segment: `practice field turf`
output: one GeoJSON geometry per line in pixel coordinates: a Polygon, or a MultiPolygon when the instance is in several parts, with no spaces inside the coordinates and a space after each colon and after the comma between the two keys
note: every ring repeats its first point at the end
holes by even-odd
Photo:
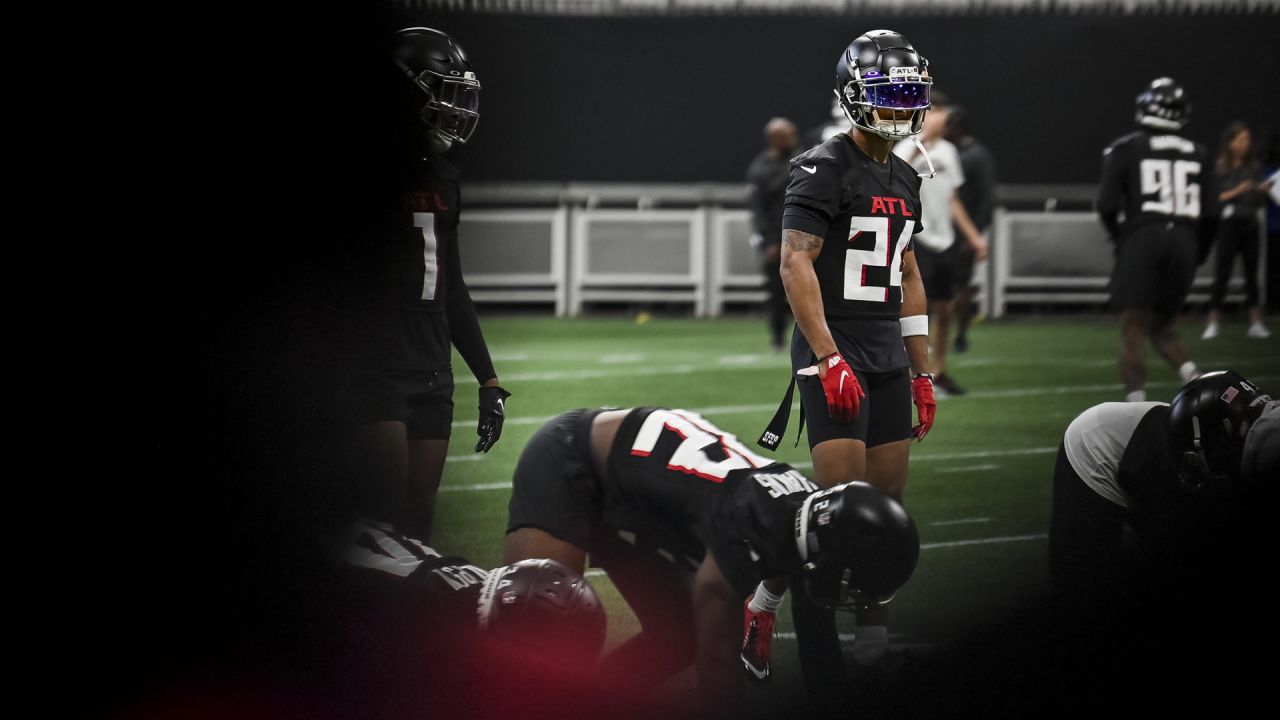
{"type": "MultiPolygon", "coordinates": [[[[923,551],[916,574],[892,604],[891,636],[896,646],[922,651],[960,637],[978,624],[993,621],[1039,592],[1046,583],[1046,547],[1052,468],[1063,430],[1078,413],[1096,403],[1123,399],[1117,367],[1118,330],[1113,317],[1033,319],[980,324],[970,330],[971,351],[950,357],[949,372],[969,393],[940,400],[936,424],[924,443],[913,445],[906,502],[919,527],[923,551]]],[[[486,568],[499,563],[511,474],[524,443],[543,421],[565,410],[582,407],[655,405],[693,410],[752,445],[775,410],[787,383],[788,358],[769,352],[763,320],[746,318],[722,320],[656,319],[640,324],[628,318],[560,319],[537,317],[486,317],[482,323],[503,383],[512,393],[503,438],[488,455],[474,455],[476,388],[460,359],[453,441],[439,501],[433,544],[444,553],[459,554],[486,568]]],[[[1198,341],[1201,326],[1189,318],[1180,323],[1185,343],[1202,370],[1234,368],[1274,394],[1280,390],[1280,334],[1266,340],[1246,340],[1242,323],[1227,324],[1218,340],[1198,341]]],[[[775,646],[775,688],[752,691],[763,703],[795,689],[799,672],[788,608],[783,606],[775,646]]],[[[611,646],[636,632],[639,626],[606,577],[594,573],[589,578],[606,602],[611,646]]],[[[1169,401],[1180,384],[1174,372],[1153,352],[1149,352],[1149,399],[1169,401]]],[[[810,467],[806,441],[795,447],[795,413],[776,457],[807,472],[810,467]]],[[[673,691],[685,692],[692,683],[690,672],[673,681],[673,691]]],[[[841,617],[842,633],[852,633],[852,617],[841,617]]]]}

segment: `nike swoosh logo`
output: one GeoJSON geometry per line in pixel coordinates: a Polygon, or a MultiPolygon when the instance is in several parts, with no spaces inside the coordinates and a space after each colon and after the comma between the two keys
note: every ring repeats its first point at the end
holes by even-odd
{"type": "Polygon", "coordinates": [[[801,169],[811,174],[816,173],[816,166],[807,167],[802,165],[801,169]]]}
{"type": "Polygon", "coordinates": [[[744,659],[743,661],[744,667],[758,679],[762,680],[769,676],[768,670],[758,670],[749,662],[744,659]]]}
{"type": "Polygon", "coordinates": [[[840,380],[839,392],[842,392],[845,379],[849,374],[846,372],[842,372],[840,380]]]}
{"type": "Polygon", "coordinates": [[[504,401],[500,398],[497,400],[498,414],[503,414],[504,410],[504,401]]]}

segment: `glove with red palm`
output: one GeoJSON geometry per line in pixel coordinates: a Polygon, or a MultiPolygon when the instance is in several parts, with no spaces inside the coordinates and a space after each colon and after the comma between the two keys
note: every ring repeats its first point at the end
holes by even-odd
{"type": "Polygon", "coordinates": [[[854,372],[839,353],[834,353],[820,360],[817,366],[818,374],[823,386],[828,406],[829,416],[839,422],[849,422],[856,418],[859,412],[861,400],[865,395],[854,372]]]}
{"type": "Polygon", "coordinates": [[[922,440],[933,426],[936,410],[936,403],[933,390],[933,375],[928,373],[917,373],[912,380],[912,396],[918,412],[919,424],[913,427],[912,433],[917,441],[922,440]]]}

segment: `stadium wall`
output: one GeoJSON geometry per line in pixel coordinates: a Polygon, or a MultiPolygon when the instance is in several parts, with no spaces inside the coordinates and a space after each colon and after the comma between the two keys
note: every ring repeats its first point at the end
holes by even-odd
{"type": "Polygon", "coordinates": [[[1274,39],[1280,36],[1280,15],[1219,13],[1110,15],[1018,13],[958,16],[949,14],[767,15],[594,16],[482,13],[411,7],[397,11],[397,22],[435,26],[453,34],[470,53],[483,84],[482,119],[473,143],[457,150],[455,158],[469,181],[737,182],[759,147],[762,126],[773,115],[789,116],[803,129],[824,123],[829,111],[834,63],[840,49],[860,31],[886,26],[905,33],[931,59],[939,88],[970,110],[975,131],[996,154],[1002,183],[1096,183],[1102,146],[1132,127],[1133,96],[1153,77],[1171,74],[1187,85],[1195,107],[1189,135],[1215,146],[1221,129],[1231,120],[1249,121],[1264,143],[1280,120],[1280,97],[1265,78],[1280,57],[1274,39]]]}

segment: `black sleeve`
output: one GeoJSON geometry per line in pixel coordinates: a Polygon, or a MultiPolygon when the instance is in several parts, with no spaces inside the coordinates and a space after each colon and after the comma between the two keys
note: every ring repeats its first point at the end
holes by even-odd
{"type": "Polygon", "coordinates": [[[967,178],[969,182],[975,183],[977,189],[975,206],[971,215],[971,219],[979,231],[985,231],[992,223],[996,198],[996,170],[993,158],[990,153],[984,151],[978,157],[973,178],[967,178]]]}
{"type": "Polygon", "coordinates": [[[1095,206],[1101,221],[1113,242],[1120,233],[1119,215],[1125,191],[1126,165],[1123,151],[1124,145],[1118,144],[1110,146],[1104,151],[1102,175],[1095,206]]]}
{"type": "Polygon", "coordinates": [[[748,167],[746,178],[749,186],[747,193],[747,203],[751,216],[752,228],[754,233],[763,236],[767,233],[765,200],[767,196],[760,170],[760,162],[758,158],[748,167]]]}
{"type": "Polygon", "coordinates": [[[1202,164],[1201,181],[1201,213],[1197,229],[1198,251],[1198,264],[1207,259],[1217,232],[1221,210],[1219,198],[1220,190],[1217,173],[1213,171],[1212,161],[1207,151],[1201,148],[1200,159],[1202,164]]]}
{"type": "Polygon", "coordinates": [[[447,251],[446,286],[447,290],[446,307],[451,342],[456,347],[478,382],[482,384],[496,375],[480,326],[473,302],[463,278],[458,243],[455,233],[452,247],[447,251]]]}
{"type": "Polygon", "coordinates": [[[843,181],[836,166],[828,162],[817,162],[810,160],[798,160],[791,163],[790,181],[786,191],[783,218],[783,230],[793,229],[820,237],[825,237],[830,225],[838,214],[843,191],[843,181]]]}

